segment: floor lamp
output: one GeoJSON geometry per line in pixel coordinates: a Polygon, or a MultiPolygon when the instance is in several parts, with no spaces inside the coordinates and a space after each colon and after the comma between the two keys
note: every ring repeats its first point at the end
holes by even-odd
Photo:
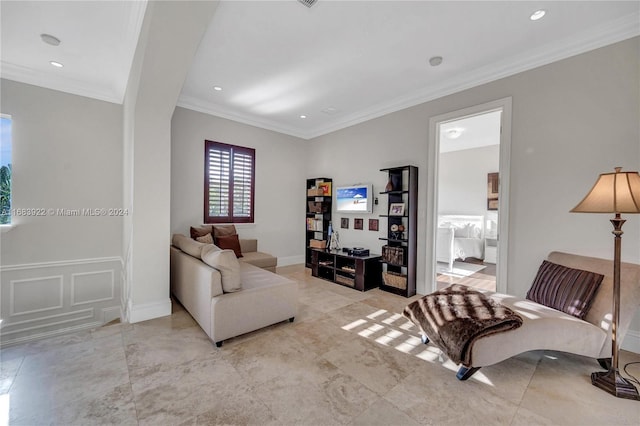
{"type": "Polygon", "coordinates": [[[615,218],[610,220],[613,225],[614,245],[613,297],[612,342],[612,361],[609,370],[605,372],[594,372],[591,376],[592,384],[618,397],[636,400],[640,400],[640,396],[635,386],[620,375],[618,367],[619,343],[617,339],[617,334],[620,312],[620,267],[622,226],[626,220],[621,218],[621,213],[640,213],[640,174],[636,172],[622,172],[620,167],[616,167],[614,173],[601,174],[591,190],[586,196],[571,212],[594,213],[615,213],[615,218]]]}

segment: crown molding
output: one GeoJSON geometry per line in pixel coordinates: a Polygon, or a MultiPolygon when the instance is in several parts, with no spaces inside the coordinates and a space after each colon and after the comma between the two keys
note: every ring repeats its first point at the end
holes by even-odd
{"type": "Polygon", "coordinates": [[[517,55],[491,65],[479,68],[443,82],[437,86],[429,86],[410,95],[399,97],[348,116],[343,119],[322,127],[315,128],[306,133],[306,139],[314,138],[407,108],[507,77],[618,42],[640,35],[640,11],[593,28],[578,34],[517,55]]]}
{"type": "Polygon", "coordinates": [[[180,95],[177,104],[180,107],[230,120],[272,131],[292,136],[303,139],[310,139],[304,131],[286,126],[284,126],[277,122],[253,115],[240,113],[226,109],[218,104],[206,102],[194,97],[180,95]]]}
{"type": "MultiPolygon", "coordinates": [[[[407,108],[522,72],[640,35],[640,11],[589,29],[581,33],[520,54],[490,65],[476,69],[447,80],[436,86],[429,86],[405,96],[401,96],[396,98],[332,121],[328,124],[306,130],[283,125],[275,121],[258,116],[229,110],[222,106],[189,96],[181,95],[178,101],[177,106],[307,140],[311,139],[407,108]]],[[[72,78],[65,78],[0,60],[0,77],[7,79],[113,103],[122,104],[127,82],[117,85],[122,87],[110,87],[72,78]]],[[[147,0],[134,2],[127,26],[126,38],[138,37],[147,6],[147,0]]],[[[133,43],[129,51],[130,59],[128,66],[130,70],[137,43],[133,43]]]]}
{"type": "Polygon", "coordinates": [[[123,39],[127,41],[124,52],[127,58],[125,63],[126,69],[123,81],[107,82],[101,85],[99,82],[58,75],[32,68],[14,64],[0,59],[0,76],[6,79],[59,91],[112,103],[123,104],[124,97],[141,27],[143,22],[147,5],[147,0],[132,1],[128,6],[130,11],[126,15],[126,22],[123,39]]]}
{"type": "Polygon", "coordinates": [[[94,82],[83,81],[75,78],[68,78],[57,76],[27,67],[17,65],[0,60],[0,76],[4,79],[6,79],[68,93],[80,96],[92,98],[103,101],[120,104],[122,103],[122,96],[112,87],[101,86],[94,82]]]}
{"type": "Polygon", "coordinates": [[[253,115],[231,112],[218,105],[210,104],[194,97],[181,96],[178,105],[186,108],[297,137],[308,140],[395,112],[494,81],[580,54],[640,35],[640,11],[586,30],[581,33],[511,57],[493,64],[470,71],[444,81],[436,86],[429,86],[405,96],[398,97],[333,121],[326,125],[306,130],[290,128],[275,122],[257,117],[253,115]]]}

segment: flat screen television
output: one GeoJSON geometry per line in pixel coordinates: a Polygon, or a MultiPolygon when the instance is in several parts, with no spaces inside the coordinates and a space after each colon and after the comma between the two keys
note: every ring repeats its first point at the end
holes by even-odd
{"type": "Polygon", "coordinates": [[[336,211],[339,213],[373,213],[373,208],[374,198],[372,184],[357,184],[359,185],[345,186],[335,186],[336,211]]]}

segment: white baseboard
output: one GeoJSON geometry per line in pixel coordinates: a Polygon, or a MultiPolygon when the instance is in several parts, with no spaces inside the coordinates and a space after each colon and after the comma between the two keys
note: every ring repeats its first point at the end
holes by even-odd
{"type": "Polygon", "coordinates": [[[135,323],[171,315],[172,311],[171,299],[165,299],[167,300],[140,304],[130,304],[128,311],[129,311],[129,323],[135,323]]]}
{"type": "Polygon", "coordinates": [[[116,319],[120,319],[122,321],[123,316],[121,311],[121,307],[119,306],[116,306],[108,308],[102,309],[103,319],[103,323],[108,323],[116,319]]]}
{"type": "Polygon", "coordinates": [[[300,256],[278,257],[277,264],[277,266],[287,266],[299,264],[303,264],[305,263],[305,259],[304,255],[298,255],[300,256]]]}
{"type": "Polygon", "coordinates": [[[628,351],[640,354],[640,331],[632,330],[628,330],[621,345],[621,348],[628,351]]]}
{"type": "Polygon", "coordinates": [[[19,344],[21,344],[61,335],[94,329],[102,326],[104,324],[100,322],[92,322],[75,326],[53,330],[53,331],[38,333],[12,339],[2,340],[1,347],[3,348],[19,344]]]}

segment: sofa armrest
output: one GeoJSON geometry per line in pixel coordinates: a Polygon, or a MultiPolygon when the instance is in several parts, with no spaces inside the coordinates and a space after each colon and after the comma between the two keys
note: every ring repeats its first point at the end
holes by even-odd
{"type": "Polygon", "coordinates": [[[186,254],[175,247],[170,247],[170,282],[171,292],[199,324],[209,336],[211,332],[211,299],[223,294],[220,272],[208,266],[200,260],[186,254]]]}
{"type": "Polygon", "coordinates": [[[241,250],[241,252],[245,253],[246,252],[256,252],[257,250],[257,239],[239,239],[240,246],[241,250]]]}

